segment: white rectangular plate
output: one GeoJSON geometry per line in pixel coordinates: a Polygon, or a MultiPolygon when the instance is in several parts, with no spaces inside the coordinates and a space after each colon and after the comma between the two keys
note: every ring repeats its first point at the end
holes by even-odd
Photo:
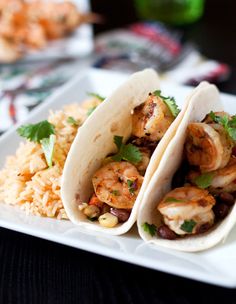
{"type": "MultiPolygon", "coordinates": [[[[182,253],[154,247],[148,244],[144,244],[138,235],[135,227],[128,233],[123,236],[109,236],[92,232],[78,227],[68,221],[37,217],[38,216],[28,216],[18,208],[1,204],[0,207],[0,226],[77,248],[154,269],[205,282],[219,285],[227,287],[236,287],[236,229],[233,230],[225,243],[221,244],[214,248],[200,253],[182,253]]],[[[58,110],[65,104],[75,102],[81,102],[86,96],[86,92],[96,92],[104,96],[106,96],[128,77],[127,75],[101,70],[91,69],[79,75],[70,82],[64,86],[40,106],[32,112],[27,121],[27,123],[37,122],[43,119],[47,118],[49,109],[58,110]]],[[[14,153],[21,139],[16,133],[14,128],[0,138],[0,168],[3,166],[6,156],[14,153]]],[[[162,89],[164,94],[176,97],[177,103],[181,106],[187,93],[191,90],[191,88],[178,86],[170,83],[162,83],[162,89]]],[[[221,94],[226,112],[236,113],[236,97],[225,94],[221,94]]]]}

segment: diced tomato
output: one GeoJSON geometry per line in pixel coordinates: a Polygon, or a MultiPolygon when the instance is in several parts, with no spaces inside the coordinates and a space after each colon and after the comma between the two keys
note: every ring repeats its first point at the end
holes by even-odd
{"type": "Polygon", "coordinates": [[[236,180],[235,180],[232,182],[236,184],[236,180]]]}
{"type": "Polygon", "coordinates": [[[100,208],[102,208],[103,204],[103,202],[99,200],[95,193],[94,193],[90,199],[89,203],[87,204],[91,205],[94,205],[100,208]]]}

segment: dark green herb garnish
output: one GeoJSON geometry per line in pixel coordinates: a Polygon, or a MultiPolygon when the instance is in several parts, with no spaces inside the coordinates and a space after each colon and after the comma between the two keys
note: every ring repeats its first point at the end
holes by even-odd
{"type": "Polygon", "coordinates": [[[80,124],[80,122],[76,120],[71,116],[70,115],[67,119],[67,122],[72,125],[77,126],[81,125],[80,124]]]}
{"type": "MultiPolygon", "coordinates": [[[[94,97],[101,101],[102,103],[105,99],[105,97],[103,97],[100,95],[96,93],[90,92],[86,93],[90,96],[94,97]]],[[[92,106],[92,107],[88,109],[87,114],[87,116],[90,116],[97,107],[98,105],[94,106],[92,106]]]]}
{"type": "Polygon", "coordinates": [[[194,182],[199,188],[204,189],[208,188],[211,184],[214,176],[214,173],[210,172],[209,173],[205,173],[201,175],[196,177],[194,180],[194,182]]]}
{"type": "Polygon", "coordinates": [[[121,136],[116,136],[115,134],[114,138],[114,142],[117,147],[118,151],[116,154],[111,157],[114,161],[119,161],[123,160],[128,161],[135,164],[136,163],[140,162],[142,159],[142,155],[139,149],[140,148],[138,148],[132,144],[127,144],[127,145],[122,143],[123,139],[123,137],[121,136]]]}
{"type": "Polygon", "coordinates": [[[97,107],[98,106],[94,106],[90,108],[89,108],[87,112],[87,116],[90,116],[97,107]]]}
{"type": "Polygon", "coordinates": [[[135,182],[131,180],[127,180],[128,189],[131,194],[134,194],[135,190],[136,190],[136,186],[135,182]]]}
{"type": "Polygon", "coordinates": [[[165,202],[183,202],[183,200],[180,200],[173,197],[167,197],[165,200],[165,202]]]}
{"type": "Polygon", "coordinates": [[[100,101],[104,101],[105,99],[106,98],[96,93],[90,92],[87,93],[87,94],[92,97],[94,97],[100,100],[100,101]]]}
{"type": "Polygon", "coordinates": [[[43,121],[36,124],[31,124],[23,125],[17,129],[18,134],[23,137],[28,139],[30,141],[36,142],[40,143],[41,140],[45,138],[49,138],[51,134],[55,134],[55,129],[54,125],[53,125],[46,120],[43,121]]]}
{"type": "Polygon", "coordinates": [[[152,236],[154,236],[156,234],[157,228],[154,224],[150,224],[146,222],[143,224],[142,223],[142,227],[144,231],[148,233],[152,236]]]}
{"type": "Polygon", "coordinates": [[[166,97],[161,94],[161,90],[157,90],[152,93],[158,97],[160,97],[167,106],[174,117],[177,117],[178,113],[179,115],[180,110],[177,105],[174,97],[170,97],[168,96],[166,97]]]}
{"type": "Polygon", "coordinates": [[[28,139],[30,141],[40,143],[44,152],[47,163],[50,168],[52,165],[52,161],[54,149],[55,139],[55,129],[54,125],[53,125],[46,120],[43,121],[36,124],[34,124],[23,125],[19,128],[17,130],[18,134],[23,137],[28,139]]]}
{"type": "Polygon", "coordinates": [[[212,120],[217,123],[221,124],[232,140],[236,141],[236,115],[235,115],[230,118],[226,115],[222,116],[223,117],[215,115],[215,113],[211,111],[209,115],[212,120]]]}
{"type": "Polygon", "coordinates": [[[182,228],[180,229],[188,233],[192,233],[193,229],[196,225],[196,222],[193,220],[185,220],[183,224],[182,224],[180,228],[182,228]]]}
{"type": "Polygon", "coordinates": [[[119,196],[120,194],[121,193],[117,190],[112,190],[111,193],[116,196],[119,196]]]}

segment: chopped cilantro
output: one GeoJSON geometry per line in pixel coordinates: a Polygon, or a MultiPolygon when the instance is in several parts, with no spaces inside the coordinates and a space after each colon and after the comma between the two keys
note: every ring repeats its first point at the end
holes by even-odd
{"type": "Polygon", "coordinates": [[[67,123],[68,123],[75,126],[79,126],[80,125],[79,121],[75,120],[72,116],[69,116],[67,119],[67,123]]]}
{"type": "Polygon", "coordinates": [[[128,179],[127,181],[128,189],[131,194],[134,194],[135,189],[136,191],[136,186],[134,181],[128,179]]]}
{"type": "Polygon", "coordinates": [[[87,112],[87,116],[90,116],[97,107],[98,106],[94,106],[90,108],[89,108],[87,112]]]}
{"type": "Polygon", "coordinates": [[[230,121],[231,127],[232,127],[236,128],[236,115],[232,115],[234,116],[231,116],[231,120],[230,121]]]}
{"type": "Polygon", "coordinates": [[[150,224],[146,222],[143,224],[142,223],[142,227],[144,231],[148,233],[152,236],[154,236],[156,233],[157,228],[154,224],[150,224]]]}
{"type": "Polygon", "coordinates": [[[183,224],[182,224],[180,228],[182,228],[180,229],[188,233],[192,233],[193,229],[196,225],[196,222],[193,220],[185,220],[183,224]]]}
{"type": "Polygon", "coordinates": [[[122,145],[123,137],[121,136],[114,136],[114,139],[113,140],[119,151],[119,149],[120,149],[122,145]]]}
{"type": "Polygon", "coordinates": [[[209,173],[205,173],[199,176],[198,176],[194,179],[194,183],[200,188],[204,189],[209,187],[211,185],[213,177],[214,177],[214,173],[210,172],[209,173]]]}
{"type": "Polygon", "coordinates": [[[94,97],[100,100],[100,101],[104,101],[105,99],[105,97],[103,97],[100,95],[96,93],[90,92],[87,93],[87,94],[92,97],[94,97]]]}
{"type": "Polygon", "coordinates": [[[119,136],[114,136],[114,142],[116,145],[118,149],[118,150],[117,154],[113,155],[111,158],[115,161],[119,161],[124,160],[128,161],[132,163],[137,163],[141,161],[142,159],[142,155],[140,151],[137,147],[130,143],[126,145],[122,143],[123,137],[119,136]]]}
{"type": "Polygon", "coordinates": [[[232,127],[228,128],[228,133],[231,138],[235,141],[236,141],[236,128],[230,128],[232,127]]]}
{"type": "Polygon", "coordinates": [[[217,123],[221,124],[224,128],[225,130],[231,138],[232,140],[236,141],[236,115],[235,115],[230,118],[226,115],[222,116],[223,117],[215,115],[215,113],[211,111],[209,115],[212,120],[217,123]]]}
{"type": "Polygon", "coordinates": [[[121,193],[117,190],[112,190],[112,192],[111,193],[116,196],[119,196],[120,194],[121,193]]]}
{"type": "Polygon", "coordinates": [[[55,134],[55,129],[53,125],[46,120],[43,121],[36,124],[33,124],[23,125],[17,129],[18,134],[23,137],[28,139],[29,141],[38,142],[38,143],[44,138],[49,138],[51,134],[55,134]]]}
{"type": "Polygon", "coordinates": [[[174,97],[168,97],[170,96],[164,97],[166,96],[161,95],[161,90],[157,90],[152,93],[158,97],[160,97],[169,109],[173,116],[175,117],[179,114],[180,110],[177,105],[174,97]]]}
{"type": "MultiPolygon", "coordinates": [[[[105,97],[103,97],[100,95],[96,93],[90,92],[86,93],[90,96],[94,97],[101,101],[102,103],[105,99],[105,97]]],[[[94,106],[92,106],[92,107],[88,109],[87,114],[87,116],[90,116],[97,107],[98,105],[94,106]]]]}
{"type": "Polygon", "coordinates": [[[167,197],[165,200],[165,202],[183,202],[183,200],[180,200],[173,197],[167,197]]]}
{"type": "Polygon", "coordinates": [[[209,116],[213,121],[218,123],[219,122],[219,118],[221,117],[215,115],[215,114],[212,110],[209,114],[209,116]]]}
{"type": "Polygon", "coordinates": [[[54,150],[55,138],[54,133],[55,135],[55,129],[54,125],[53,125],[46,120],[36,124],[32,124],[24,125],[17,129],[18,134],[23,137],[27,138],[30,141],[40,143],[44,152],[47,163],[50,168],[52,165],[53,152],[54,150]]]}
{"type": "Polygon", "coordinates": [[[55,135],[53,134],[51,134],[49,138],[43,138],[40,142],[45,155],[46,160],[49,167],[53,166],[52,165],[52,161],[54,149],[55,139],[55,135]]]}

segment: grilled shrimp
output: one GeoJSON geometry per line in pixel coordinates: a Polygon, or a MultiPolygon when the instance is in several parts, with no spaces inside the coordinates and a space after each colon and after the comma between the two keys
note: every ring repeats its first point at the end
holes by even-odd
{"type": "Polygon", "coordinates": [[[224,167],[228,162],[230,158],[232,151],[233,143],[229,138],[226,132],[222,126],[218,124],[194,123],[189,123],[187,130],[187,136],[185,146],[186,155],[189,163],[192,165],[198,166],[202,172],[207,172],[219,169],[224,167]]]}
{"type": "Polygon", "coordinates": [[[210,228],[214,221],[214,214],[211,208],[215,205],[215,200],[213,196],[209,194],[207,190],[199,189],[200,188],[189,186],[191,187],[185,187],[177,188],[169,192],[158,205],[157,208],[163,216],[165,224],[173,231],[178,235],[193,234],[199,233],[204,227],[210,228]],[[185,229],[184,227],[187,223],[191,223],[192,226],[191,229],[185,229]]]}
{"type": "Polygon", "coordinates": [[[99,200],[113,207],[123,209],[131,209],[133,206],[138,194],[141,187],[143,181],[143,177],[139,173],[135,167],[135,166],[127,162],[124,161],[120,162],[112,162],[107,164],[101,168],[97,171],[95,173],[92,179],[93,186],[96,194],[99,200]]]}
{"type": "Polygon", "coordinates": [[[159,141],[163,136],[175,118],[172,114],[167,106],[160,97],[156,96],[150,93],[148,99],[142,104],[135,108],[132,117],[132,134],[138,138],[144,137],[151,141],[159,141]]]}

